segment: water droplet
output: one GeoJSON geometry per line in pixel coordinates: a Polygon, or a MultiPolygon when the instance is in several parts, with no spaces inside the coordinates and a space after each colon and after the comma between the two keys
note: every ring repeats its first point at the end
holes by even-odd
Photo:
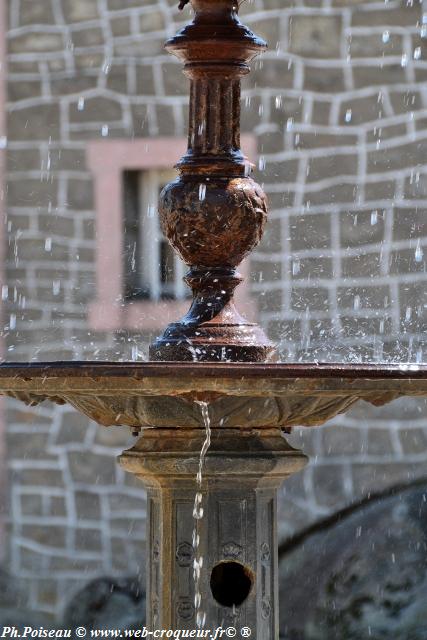
{"type": "Polygon", "coordinates": [[[199,186],[199,201],[204,201],[206,197],[206,184],[201,183],[199,186]]]}
{"type": "Polygon", "coordinates": [[[418,244],[415,251],[415,261],[418,263],[422,262],[424,255],[423,248],[418,244]]]}
{"type": "Polygon", "coordinates": [[[294,118],[291,117],[287,119],[286,127],[286,131],[288,131],[288,132],[292,130],[294,125],[294,118]]]}
{"type": "Polygon", "coordinates": [[[353,306],[354,310],[356,310],[356,311],[360,309],[360,297],[361,296],[357,295],[354,297],[353,306]]]}
{"type": "Polygon", "coordinates": [[[277,96],[276,95],[275,102],[276,109],[280,109],[282,106],[283,99],[281,95],[277,96]]]}
{"type": "Polygon", "coordinates": [[[292,274],[295,276],[299,274],[300,272],[301,266],[300,261],[299,259],[295,259],[292,263],[292,274]]]}
{"type": "Polygon", "coordinates": [[[385,44],[389,42],[390,40],[390,34],[387,30],[383,32],[382,37],[382,42],[385,44]]]}
{"type": "Polygon", "coordinates": [[[401,67],[405,68],[408,64],[408,56],[406,53],[402,55],[401,60],[401,67]]]}
{"type": "Polygon", "coordinates": [[[16,314],[12,314],[10,315],[9,324],[9,328],[10,330],[14,330],[16,327],[16,314]]]}
{"type": "Polygon", "coordinates": [[[352,118],[352,109],[347,109],[345,115],[345,122],[347,123],[351,122],[352,118]]]}
{"type": "Polygon", "coordinates": [[[374,210],[376,211],[371,212],[371,220],[370,218],[371,224],[372,226],[376,225],[378,221],[378,211],[374,210]]]}
{"type": "Polygon", "coordinates": [[[53,238],[49,237],[45,239],[45,251],[50,252],[52,249],[52,239],[53,238]]]}
{"type": "Polygon", "coordinates": [[[156,206],[153,204],[149,204],[147,208],[147,217],[151,218],[154,217],[156,210],[156,206]]]}
{"type": "Polygon", "coordinates": [[[61,287],[61,283],[60,280],[54,280],[52,283],[52,291],[54,296],[55,296],[59,295],[61,287]]]}
{"type": "Polygon", "coordinates": [[[85,106],[85,98],[82,96],[80,97],[79,98],[77,107],[78,111],[83,111],[85,106]]]}
{"type": "Polygon", "coordinates": [[[103,137],[107,137],[109,133],[109,128],[108,124],[104,124],[102,127],[101,132],[101,134],[103,137]]]}
{"type": "Polygon", "coordinates": [[[419,60],[421,57],[421,52],[422,54],[421,47],[416,47],[414,51],[414,52],[413,56],[415,60],[419,60]]]}
{"type": "Polygon", "coordinates": [[[260,156],[258,163],[258,167],[260,171],[264,171],[266,166],[266,161],[264,156],[260,156]]]}
{"type": "Polygon", "coordinates": [[[3,285],[1,291],[1,299],[4,301],[8,299],[9,292],[9,288],[8,285],[3,285]]]}

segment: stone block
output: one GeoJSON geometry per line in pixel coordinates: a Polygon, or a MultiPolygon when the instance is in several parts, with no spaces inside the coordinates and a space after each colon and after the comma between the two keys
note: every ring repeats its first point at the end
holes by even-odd
{"type": "Polygon", "coordinates": [[[398,240],[417,239],[415,238],[427,237],[427,221],[424,209],[404,208],[397,207],[393,211],[394,218],[393,225],[393,239],[398,240]]]}
{"type": "Polygon", "coordinates": [[[130,430],[126,427],[114,427],[113,429],[100,427],[96,427],[95,442],[102,446],[118,448],[125,448],[129,445],[130,437],[130,430]]]}
{"type": "Polygon", "coordinates": [[[376,181],[372,183],[365,183],[364,187],[365,191],[365,199],[367,202],[371,201],[385,200],[389,200],[393,201],[395,197],[396,193],[396,181],[392,180],[384,180],[376,181]]]}
{"type": "Polygon", "coordinates": [[[291,15],[289,23],[289,50],[293,53],[308,58],[340,58],[341,33],[342,29],[341,17],[336,15],[303,14],[291,15]]]}
{"type": "Polygon", "coordinates": [[[53,171],[84,171],[86,168],[86,152],[82,149],[73,149],[61,148],[59,149],[55,149],[49,150],[49,157],[51,169],[53,171]]]}
{"type": "Polygon", "coordinates": [[[98,70],[104,63],[104,57],[102,54],[94,52],[87,52],[83,53],[76,53],[74,56],[74,60],[77,70],[98,70]]]}
{"type": "Polygon", "coordinates": [[[68,451],[68,461],[71,475],[73,482],[77,483],[114,485],[115,484],[116,472],[116,463],[112,456],[108,455],[102,455],[87,451],[68,451]]]}
{"type": "Polygon", "coordinates": [[[270,219],[266,226],[262,240],[259,246],[259,251],[272,252],[281,252],[282,248],[281,233],[282,232],[280,219],[270,219]]]}
{"type": "Polygon", "coordinates": [[[343,277],[355,278],[360,277],[379,277],[381,274],[381,257],[379,253],[366,253],[342,259],[342,273],[343,277]]]}
{"type": "MultiPolygon", "coordinates": [[[[68,262],[70,257],[68,245],[62,243],[57,240],[52,240],[52,245],[50,249],[46,249],[45,238],[20,238],[17,242],[17,255],[28,261],[34,260],[45,261],[59,261],[68,262]]],[[[24,313],[27,314],[29,310],[27,308],[24,313]]]]}
{"type": "MultiPolygon", "coordinates": [[[[313,344],[318,345],[316,349],[316,359],[319,359],[318,352],[319,344],[322,350],[325,346],[327,351],[329,349],[328,342],[332,341],[336,342],[337,338],[337,332],[331,319],[317,319],[315,320],[310,320],[309,325],[309,330],[310,344],[308,348],[313,344]]],[[[307,359],[307,356],[301,358],[297,358],[298,361],[302,361],[302,359],[307,359]]],[[[334,358],[334,362],[338,360],[338,358],[334,358]]],[[[304,340],[306,338],[306,334],[303,337],[304,340]]],[[[324,356],[320,359],[323,360],[324,356]]],[[[301,353],[304,353],[303,349],[301,353]]]]}
{"type": "Polygon", "coordinates": [[[281,290],[273,290],[271,291],[256,291],[252,293],[252,297],[256,302],[259,313],[281,312],[283,303],[281,298],[283,298],[281,290]]]}
{"type": "Polygon", "coordinates": [[[389,457],[395,455],[395,453],[391,437],[391,434],[389,430],[385,429],[376,428],[372,424],[367,431],[367,446],[363,453],[365,453],[369,455],[389,457]]]}
{"type": "Polygon", "coordinates": [[[289,223],[291,250],[296,251],[314,248],[328,248],[331,244],[331,219],[329,214],[312,214],[314,215],[301,216],[292,218],[289,223]]]}
{"type": "Polygon", "coordinates": [[[419,18],[418,8],[415,3],[411,6],[402,1],[400,8],[380,8],[372,10],[358,11],[352,12],[352,26],[360,26],[372,28],[377,27],[385,29],[388,26],[395,26],[400,28],[405,27],[415,27],[419,18]]]}
{"type": "Polygon", "coordinates": [[[329,100],[313,100],[312,119],[312,123],[322,125],[328,125],[330,120],[330,108],[331,106],[329,100]]]}
{"type": "Polygon", "coordinates": [[[8,83],[8,99],[10,103],[19,102],[19,101],[36,97],[40,97],[42,93],[41,81],[30,81],[10,80],[8,83]]]}
{"type": "Polygon", "coordinates": [[[71,123],[88,123],[92,122],[97,123],[108,123],[122,120],[122,108],[120,102],[112,99],[101,96],[85,99],[84,108],[79,110],[78,105],[78,101],[70,105],[70,110],[69,114],[71,123]]]}
{"type": "Polygon", "coordinates": [[[342,66],[332,67],[324,67],[320,69],[319,66],[310,65],[308,62],[304,66],[304,90],[313,91],[321,93],[333,94],[345,91],[344,70],[342,66]]]}
{"type": "Polygon", "coordinates": [[[358,157],[356,154],[342,153],[337,153],[326,156],[316,157],[310,159],[308,165],[307,182],[315,182],[333,177],[357,175],[358,165],[358,157]]]}
{"type": "Polygon", "coordinates": [[[396,90],[392,87],[389,88],[389,98],[392,105],[393,109],[396,114],[405,114],[409,111],[416,111],[422,108],[422,100],[419,92],[413,89],[403,90],[396,90]]]}
{"type": "Polygon", "coordinates": [[[56,437],[55,442],[58,445],[64,445],[78,442],[83,443],[87,437],[88,429],[88,419],[73,411],[74,412],[69,411],[64,413],[61,417],[60,427],[56,437]]]}
{"type": "Polygon", "coordinates": [[[321,449],[324,456],[347,456],[358,455],[364,452],[363,444],[364,440],[364,431],[357,428],[346,426],[327,427],[321,430],[321,449]]]}
{"type": "Polygon", "coordinates": [[[67,510],[67,504],[65,498],[61,496],[53,495],[49,497],[49,501],[48,512],[50,516],[55,517],[63,517],[67,516],[68,511],[67,510]]]}
{"type": "Polygon", "coordinates": [[[113,64],[107,76],[107,88],[117,93],[127,95],[128,91],[128,83],[127,66],[125,65],[113,64]]]}
{"type": "Polygon", "coordinates": [[[43,31],[42,26],[35,31],[16,35],[9,37],[9,52],[18,54],[29,53],[34,54],[57,51],[62,51],[64,46],[63,36],[61,32],[43,31]]]}
{"type": "Polygon", "coordinates": [[[415,455],[425,453],[427,449],[427,433],[426,429],[418,428],[411,428],[407,429],[403,429],[399,430],[399,438],[402,449],[405,455],[415,455]]]}
{"type": "Polygon", "coordinates": [[[59,586],[59,581],[54,579],[48,579],[44,578],[37,581],[37,602],[39,606],[44,609],[46,606],[54,608],[57,603],[58,592],[59,586]]]}
{"type": "Polygon", "coordinates": [[[41,158],[39,150],[33,149],[8,149],[6,155],[8,171],[9,175],[15,171],[30,171],[39,170],[41,167],[41,158]]]}
{"type": "Polygon", "coordinates": [[[97,85],[97,78],[93,75],[87,75],[79,74],[71,77],[63,78],[58,78],[52,77],[50,82],[52,95],[57,96],[62,96],[72,94],[77,94],[82,93],[90,89],[95,89],[97,85]]]}
{"type": "MultiPolygon", "coordinates": [[[[154,81],[154,74],[152,65],[137,64],[136,69],[136,91],[137,95],[143,96],[150,95],[154,95],[156,91],[154,81]]],[[[181,80],[182,83],[182,77],[181,80]]]]}
{"type": "Polygon", "coordinates": [[[280,161],[266,161],[263,169],[257,172],[257,180],[261,180],[266,183],[275,184],[279,179],[285,182],[289,183],[296,180],[298,171],[298,160],[292,160],[280,161]]]}
{"type": "Polygon", "coordinates": [[[129,41],[122,41],[114,44],[113,52],[114,56],[121,57],[130,57],[139,61],[144,58],[149,57],[164,55],[164,38],[162,37],[155,38],[151,37],[144,37],[138,36],[138,38],[129,39],[129,41]]]}
{"type": "Polygon", "coordinates": [[[130,16],[122,16],[118,17],[110,19],[110,27],[113,37],[121,37],[126,36],[131,34],[131,23],[130,16]]]}
{"type": "Polygon", "coordinates": [[[267,328],[269,337],[276,342],[282,342],[296,343],[301,340],[301,322],[297,319],[292,320],[273,320],[269,322],[267,328]]]}
{"type": "Polygon", "coordinates": [[[366,35],[352,34],[349,40],[349,53],[352,58],[382,58],[389,56],[401,56],[404,50],[403,45],[403,37],[395,33],[391,33],[387,42],[383,42],[383,30],[372,31],[372,34],[366,35]]]}
{"type": "Polygon", "coordinates": [[[279,89],[293,88],[294,72],[292,64],[286,59],[266,58],[261,59],[252,64],[252,69],[251,74],[248,78],[244,80],[244,87],[260,89],[260,88],[279,89]]]}
{"type": "Polygon", "coordinates": [[[100,529],[96,528],[77,528],[74,533],[74,542],[76,551],[101,551],[103,547],[103,538],[100,529]]]}
{"type": "Polygon", "coordinates": [[[57,235],[65,237],[74,237],[75,233],[75,222],[74,218],[55,214],[56,215],[42,213],[38,215],[38,228],[44,235],[48,234],[57,235]]]}
{"type": "Polygon", "coordinates": [[[335,510],[339,509],[340,506],[343,507],[348,499],[344,474],[350,472],[347,466],[341,465],[322,465],[314,465],[311,470],[312,479],[312,483],[314,491],[314,497],[318,505],[335,510]]]}
{"type": "Polygon", "coordinates": [[[101,511],[100,496],[95,492],[78,490],[74,494],[75,505],[77,516],[79,520],[98,520],[101,515],[101,511]]]}
{"type": "Polygon", "coordinates": [[[22,537],[43,546],[50,547],[65,547],[65,527],[46,524],[40,525],[33,524],[29,525],[22,525],[21,532],[22,537]]]}
{"type": "Polygon", "coordinates": [[[37,494],[28,494],[22,493],[19,500],[20,505],[20,509],[23,516],[41,516],[43,513],[43,504],[42,497],[37,494]]]}
{"type": "Polygon", "coordinates": [[[305,206],[316,205],[323,205],[333,203],[352,203],[355,201],[357,193],[357,186],[350,183],[335,185],[331,187],[306,191],[303,195],[303,203],[305,206]]]}
{"type": "Polygon", "coordinates": [[[30,178],[25,180],[10,180],[8,187],[8,205],[14,207],[30,207],[34,209],[38,207],[55,207],[57,203],[57,198],[58,184],[56,180],[47,182],[30,178]]]}
{"type": "Polygon", "coordinates": [[[298,311],[304,311],[308,308],[312,310],[328,311],[329,307],[329,292],[327,288],[315,287],[293,287],[291,294],[291,309],[298,311]]]}
{"type": "Polygon", "coordinates": [[[124,516],[132,512],[143,514],[145,514],[146,506],[146,494],[141,484],[141,496],[139,497],[130,496],[125,493],[113,493],[108,496],[108,503],[110,511],[115,514],[124,516]]]}
{"type": "Polygon", "coordinates": [[[295,137],[295,148],[302,149],[314,149],[321,148],[330,149],[331,147],[350,146],[356,147],[358,143],[357,136],[345,133],[345,131],[336,134],[320,133],[316,131],[304,132],[298,133],[295,137]]]}
{"type": "Polygon", "coordinates": [[[398,84],[405,84],[406,80],[406,74],[405,69],[399,64],[389,64],[381,62],[370,67],[363,65],[359,66],[355,65],[353,68],[353,76],[355,88],[358,89],[366,87],[379,86],[398,84]]]}
{"type": "Polygon", "coordinates": [[[9,430],[6,435],[6,440],[8,451],[8,456],[13,460],[21,460],[31,458],[39,460],[56,460],[56,456],[50,455],[48,447],[48,438],[47,434],[39,433],[32,433],[30,439],[27,433],[16,432],[9,430]]]}
{"type": "Polygon", "coordinates": [[[425,273],[427,252],[427,246],[421,244],[419,249],[418,246],[411,249],[404,249],[393,251],[391,254],[390,269],[390,273],[394,275],[400,274],[421,273],[425,273]]]}
{"type": "Polygon", "coordinates": [[[9,112],[7,124],[9,139],[14,140],[41,140],[58,139],[60,135],[60,119],[59,108],[57,104],[53,103],[51,104],[41,104],[36,106],[21,108],[14,108],[9,112]]]}
{"type": "Polygon", "coordinates": [[[165,136],[172,136],[176,135],[176,128],[174,115],[173,110],[171,106],[162,104],[158,104],[156,107],[157,121],[158,129],[160,135],[165,136]]]}
{"type": "Polygon", "coordinates": [[[399,124],[387,126],[383,126],[380,124],[367,132],[366,139],[368,144],[378,142],[379,144],[383,140],[387,140],[398,137],[405,137],[407,134],[407,128],[405,124],[399,124]]]}
{"type": "Polygon", "coordinates": [[[390,288],[384,284],[383,286],[373,284],[372,286],[346,287],[341,287],[337,288],[337,299],[340,309],[346,309],[350,310],[355,308],[355,300],[358,300],[358,308],[363,309],[387,309],[390,305],[390,288]]]}
{"type": "Polygon", "coordinates": [[[340,242],[343,247],[358,247],[364,245],[383,242],[384,238],[385,221],[387,216],[394,215],[388,211],[380,210],[366,210],[368,211],[346,212],[342,212],[339,219],[340,227],[340,242]]]}
{"type": "Polygon", "coordinates": [[[62,4],[65,20],[70,23],[94,20],[99,17],[97,0],[62,0],[62,4]]]}
{"type": "Polygon", "coordinates": [[[102,46],[104,43],[104,39],[103,30],[99,27],[93,27],[83,28],[79,26],[77,29],[73,30],[71,36],[73,45],[78,48],[102,46]]]}
{"type": "Polygon", "coordinates": [[[349,122],[350,125],[366,124],[366,123],[379,120],[384,117],[384,107],[382,101],[378,99],[378,94],[366,96],[362,98],[355,98],[341,103],[339,114],[339,124],[345,124],[347,118],[351,118],[349,122]]]}
{"type": "Polygon", "coordinates": [[[377,172],[397,170],[422,164],[424,160],[427,150],[427,139],[421,139],[405,144],[397,145],[393,147],[376,151],[372,151],[368,153],[368,164],[367,168],[368,172],[377,172]]]}
{"type": "Polygon", "coordinates": [[[19,7],[19,22],[20,26],[30,25],[55,24],[55,20],[50,0],[39,0],[35,2],[32,0],[21,0],[19,7]]]}
{"type": "Polygon", "coordinates": [[[298,263],[298,272],[293,275],[294,279],[322,279],[326,278],[327,279],[333,277],[332,259],[328,257],[318,257],[314,258],[303,258],[298,263]]]}
{"type": "Polygon", "coordinates": [[[90,179],[84,180],[86,179],[69,178],[67,186],[67,207],[72,210],[91,210],[93,207],[93,184],[90,179]]]}
{"type": "Polygon", "coordinates": [[[163,82],[165,89],[165,94],[169,96],[178,95],[189,96],[190,82],[182,73],[182,63],[163,63],[162,66],[163,82]]]}
{"type": "Polygon", "coordinates": [[[139,22],[139,28],[142,33],[150,33],[154,31],[158,31],[164,29],[165,27],[164,17],[162,11],[158,10],[151,11],[146,11],[140,15],[139,22]]]}

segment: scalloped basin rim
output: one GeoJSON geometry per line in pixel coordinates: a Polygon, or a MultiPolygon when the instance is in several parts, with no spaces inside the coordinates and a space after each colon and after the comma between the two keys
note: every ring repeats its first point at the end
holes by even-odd
{"type": "Polygon", "coordinates": [[[403,396],[427,397],[427,365],[377,365],[307,364],[163,363],[49,362],[28,364],[8,363],[0,364],[0,393],[34,406],[47,399],[60,404],[67,403],[99,424],[106,426],[125,425],[135,428],[145,427],[170,428],[200,428],[203,424],[200,407],[194,401],[209,401],[212,426],[235,428],[285,428],[295,426],[319,426],[340,413],[345,413],[358,399],[379,406],[403,396]]]}

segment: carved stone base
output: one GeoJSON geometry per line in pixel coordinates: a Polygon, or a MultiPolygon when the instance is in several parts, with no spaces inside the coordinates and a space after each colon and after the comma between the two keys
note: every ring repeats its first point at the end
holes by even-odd
{"type": "Polygon", "coordinates": [[[198,612],[206,615],[204,629],[235,626],[237,633],[236,638],[242,638],[241,628],[251,628],[251,637],[272,640],[278,637],[278,573],[276,523],[276,491],[284,479],[304,466],[305,456],[291,447],[277,430],[264,430],[214,429],[203,472],[202,497],[203,517],[198,523],[199,546],[195,549],[193,542],[194,521],[193,510],[197,487],[195,481],[204,434],[202,429],[154,429],[146,431],[136,445],[121,456],[121,465],[141,478],[148,489],[148,572],[147,598],[148,626],[152,629],[196,629],[195,584],[193,573],[193,562],[203,557],[199,586],[201,600],[198,612]]]}

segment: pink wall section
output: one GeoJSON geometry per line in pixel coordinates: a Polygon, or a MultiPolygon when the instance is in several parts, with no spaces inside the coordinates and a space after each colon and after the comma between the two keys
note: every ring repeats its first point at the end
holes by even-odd
{"type": "MultiPolygon", "coordinates": [[[[187,138],[143,138],[134,140],[114,140],[89,142],[87,150],[88,165],[94,177],[95,193],[97,252],[96,264],[97,282],[97,297],[89,310],[89,322],[92,329],[103,331],[111,331],[123,328],[141,330],[158,330],[170,322],[177,319],[187,311],[189,302],[175,301],[156,303],[148,301],[123,303],[123,219],[122,174],[124,170],[138,170],[167,169],[172,167],[187,150],[187,138]]],[[[236,300],[240,309],[250,320],[255,316],[254,306],[250,300],[248,283],[249,265],[245,261],[239,269],[245,279],[236,292],[236,300]]],[[[257,155],[256,137],[248,135],[242,137],[242,146],[245,153],[252,161],[257,155]]]]}
{"type": "MultiPolygon", "coordinates": [[[[6,151],[5,147],[6,137],[6,74],[7,70],[6,47],[7,15],[6,2],[1,1],[0,6],[0,288],[5,282],[5,238],[6,192],[5,184],[6,162],[6,151]]],[[[7,479],[6,458],[6,433],[5,410],[5,399],[0,396],[0,561],[5,553],[5,546],[4,539],[5,535],[6,503],[6,483],[7,479]]],[[[0,336],[0,359],[5,359],[5,346],[4,339],[0,336]]],[[[0,305],[0,324],[5,325],[4,309],[0,305]]]]}

